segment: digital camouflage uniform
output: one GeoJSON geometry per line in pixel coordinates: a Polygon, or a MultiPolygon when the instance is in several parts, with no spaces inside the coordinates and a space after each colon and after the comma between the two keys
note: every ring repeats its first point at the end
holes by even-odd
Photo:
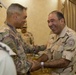
{"type": "Polygon", "coordinates": [[[76,33],[72,30],[66,26],[65,27],[59,36],[54,34],[51,35],[50,38],[47,48],[48,49],[48,53],[47,54],[49,58],[49,62],[50,61],[62,58],[66,59],[70,61],[71,61],[69,65],[65,68],[59,68],[61,69],[56,68],[58,69],[52,69],[51,74],[52,75],[76,75],[76,33]]]}
{"type": "Polygon", "coordinates": [[[25,46],[23,41],[18,33],[15,28],[10,25],[5,24],[1,30],[0,28],[0,41],[3,42],[9,46],[10,46],[10,48],[17,54],[15,55],[17,56],[13,57],[16,65],[17,71],[18,74],[21,75],[26,75],[26,74],[30,68],[31,67],[31,63],[28,62],[24,51],[26,51],[27,47],[26,49],[27,46],[25,46]]]}

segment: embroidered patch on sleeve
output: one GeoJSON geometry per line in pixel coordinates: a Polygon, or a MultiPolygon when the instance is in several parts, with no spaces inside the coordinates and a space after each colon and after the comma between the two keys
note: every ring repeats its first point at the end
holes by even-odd
{"type": "Polygon", "coordinates": [[[74,39],[70,39],[67,41],[67,45],[71,47],[75,45],[75,43],[74,39]]]}

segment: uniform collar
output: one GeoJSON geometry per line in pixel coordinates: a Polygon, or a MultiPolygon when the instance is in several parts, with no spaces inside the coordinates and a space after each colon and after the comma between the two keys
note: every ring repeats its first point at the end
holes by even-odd
{"type": "Polygon", "coordinates": [[[66,24],[65,26],[59,36],[58,34],[57,37],[60,37],[58,38],[63,37],[64,37],[67,31],[67,27],[68,28],[66,24]]]}
{"type": "Polygon", "coordinates": [[[9,26],[16,34],[17,32],[17,31],[15,27],[6,22],[4,23],[9,26]]]}

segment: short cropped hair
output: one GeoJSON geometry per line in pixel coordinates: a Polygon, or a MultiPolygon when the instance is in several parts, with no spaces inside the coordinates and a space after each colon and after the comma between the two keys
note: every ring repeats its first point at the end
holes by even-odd
{"type": "Polygon", "coordinates": [[[63,18],[65,23],[65,19],[63,14],[59,11],[55,10],[56,11],[52,11],[49,15],[55,13],[57,16],[59,20],[63,18]]]}
{"type": "Polygon", "coordinates": [[[11,16],[11,14],[16,13],[21,13],[23,10],[27,10],[27,8],[17,3],[13,3],[8,7],[7,12],[7,16],[11,16]]]}

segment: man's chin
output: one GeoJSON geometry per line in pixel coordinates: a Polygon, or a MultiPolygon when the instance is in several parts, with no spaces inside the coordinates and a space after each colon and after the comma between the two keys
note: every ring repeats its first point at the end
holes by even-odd
{"type": "Polygon", "coordinates": [[[51,31],[55,34],[59,34],[55,31],[51,31]]]}

